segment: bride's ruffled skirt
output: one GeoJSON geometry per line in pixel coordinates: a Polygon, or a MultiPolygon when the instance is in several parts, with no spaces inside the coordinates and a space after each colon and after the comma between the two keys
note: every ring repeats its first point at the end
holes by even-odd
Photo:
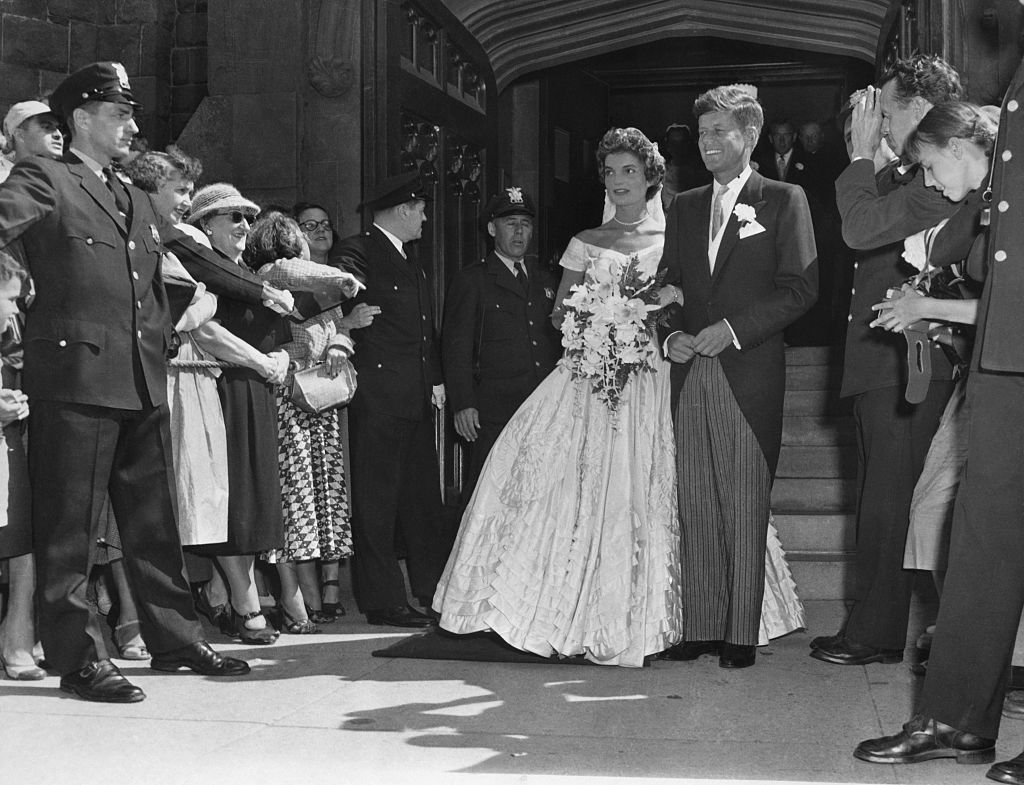
{"type": "MultiPolygon", "coordinates": [[[[681,603],[674,432],[670,418],[669,365],[659,360],[658,369],[641,373],[629,382],[616,417],[591,393],[589,383],[574,380],[562,365],[549,375],[507,424],[492,450],[462,520],[459,534],[432,602],[443,629],[459,634],[492,630],[512,646],[544,656],[585,656],[596,663],[640,667],[646,655],[657,653],[682,640],[683,610],[681,603]]],[[[768,566],[762,633],[774,637],[802,625],[802,611],[773,526],[769,531],[768,566]]]]}

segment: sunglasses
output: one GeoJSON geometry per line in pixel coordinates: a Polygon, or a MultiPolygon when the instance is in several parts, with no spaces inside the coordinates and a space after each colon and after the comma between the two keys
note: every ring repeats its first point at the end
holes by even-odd
{"type": "Polygon", "coordinates": [[[332,229],[332,224],[329,218],[318,221],[312,220],[303,221],[299,225],[303,231],[309,233],[321,229],[328,231],[332,229]]]}
{"type": "Polygon", "coordinates": [[[214,213],[215,216],[223,216],[228,217],[231,222],[235,224],[240,224],[244,220],[248,220],[249,216],[241,211],[237,210],[230,211],[218,212],[214,213]]]}

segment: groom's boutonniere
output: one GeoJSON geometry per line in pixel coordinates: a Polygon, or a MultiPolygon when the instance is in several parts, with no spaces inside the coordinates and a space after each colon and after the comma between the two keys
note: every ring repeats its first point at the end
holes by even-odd
{"type": "Polygon", "coordinates": [[[741,223],[738,234],[740,239],[742,239],[759,234],[765,231],[765,227],[757,222],[755,209],[751,206],[743,203],[736,203],[733,213],[741,223]]]}

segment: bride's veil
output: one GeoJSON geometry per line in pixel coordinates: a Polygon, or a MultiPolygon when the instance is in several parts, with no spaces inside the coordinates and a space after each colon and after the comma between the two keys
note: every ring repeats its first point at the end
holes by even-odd
{"type": "MultiPolygon", "coordinates": [[[[666,219],[661,194],[662,186],[659,185],[658,189],[652,197],[647,201],[647,210],[648,214],[657,224],[659,228],[664,229],[666,225],[666,219]]],[[[604,207],[602,218],[602,224],[611,220],[615,213],[615,208],[612,204],[606,192],[605,194],[604,207]]]]}

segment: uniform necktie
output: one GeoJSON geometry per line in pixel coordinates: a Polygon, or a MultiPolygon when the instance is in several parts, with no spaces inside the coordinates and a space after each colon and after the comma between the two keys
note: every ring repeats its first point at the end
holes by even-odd
{"type": "Polygon", "coordinates": [[[117,209],[127,220],[130,210],[130,202],[124,186],[111,167],[107,167],[102,170],[106,178],[106,185],[113,195],[117,209]]]}
{"type": "Polygon", "coordinates": [[[526,272],[524,263],[521,261],[515,263],[516,277],[525,295],[528,294],[529,284],[528,277],[526,272]]]}
{"type": "Polygon", "coordinates": [[[726,190],[724,187],[718,189],[715,195],[712,212],[712,238],[717,237],[724,221],[724,216],[722,206],[723,198],[726,190]]]}

